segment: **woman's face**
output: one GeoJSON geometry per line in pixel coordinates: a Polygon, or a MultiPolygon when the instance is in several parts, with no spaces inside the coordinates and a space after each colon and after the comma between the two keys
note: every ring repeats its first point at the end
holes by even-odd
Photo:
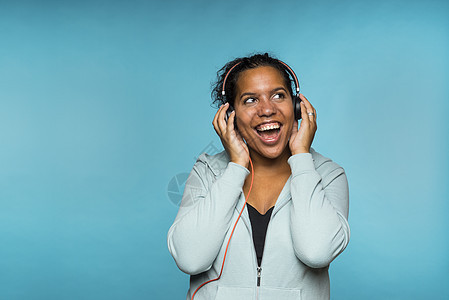
{"type": "Polygon", "coordinates": [[[292,99],[284,80],[279,70],[269,66],[263,66],[243,71],[239,76],[236,86],[236,96],[234,104],[236,115],[236,121],[238,130],[247,143],[250,148],[266,158],[276,158],[280,156],[286,148],[291,134],[294,118],[292,99]]]}

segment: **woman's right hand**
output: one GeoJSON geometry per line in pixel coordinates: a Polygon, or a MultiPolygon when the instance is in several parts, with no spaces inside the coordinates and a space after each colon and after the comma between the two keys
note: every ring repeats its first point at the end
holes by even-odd
{"type": "Polygon", "coordinates": [[[229,102],[225,104],[220,106],[216,114],[212,123],[216,132],[219,136],[223,145],[229,156],[232,163],[233,162],[239,164],[247,168],[249,161],[249,154],[247,146],[240,135],[238,131],[234,126],[235,114],[235,110],[231,113],[227,123],[225,119],[226,112],[229,106],[229,102]]]}

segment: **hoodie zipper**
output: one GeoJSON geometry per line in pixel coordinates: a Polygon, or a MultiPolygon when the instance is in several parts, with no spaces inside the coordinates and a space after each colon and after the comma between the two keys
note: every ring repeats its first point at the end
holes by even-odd
{"type": "Polygon", "coordinates": [[[256,296],[256,300],[260,299],[259,298],[260,281],[261,277],[261,272],[262,268],[258,266],[257,269],[257,279],[256,296]]]}
{"type": "MultiPolygon", "coordinates": [[[[262,253],[262,257],[261,262],[259,267],[257,259],[257,254],[254,243],[252,228],[251,220],[248,217],[248,223],[245,222],[250,231],[250,234],[254,251],[253,250],[255,260],[257,277],[256,278],[256,300],[259,300],[259,291],[261,283],[261,276],[263,260],[265,249],[266,241],[268,234],[269,228],[271,227],[270,225],[272,221],[274,213],[274,208],[273,211],[270,217],[270,219],[267,226],[266,235],[265,233],[264,249],[262,253]]],[[[274,207],[276,208],[276,204],[274,207]]]]}
{"type": "Polygon", "coordinates": [[[264,245],[264,250],[262,253],[262,257],[261,261],[260,266],[258,265],[257,258],[257,253],[255,250],[255,246],[254,248],[254,252],[256,256],[256,263],[257,267],[256,270],[257,274],[256,283],[256,300],[259,300],[259,293],[261,282],[261,276],[263,259],[265,248],[265,242],[264,245]]]}
{"type": "MultiPolygon", "coordinates": [[[[253,246],[256,260],[257,270],[256,268],[257,274],[256,293],[256,300],[259,300],[259,292],[261,283],[261,279],[262,265],[264,256],[266,241],[266,239],[268,235],[268,231],[270,227],[270,223],[272,222],[273,215],[271,215],[268,224],[265,236],[264,246],[263,250],[262,255],[260,266],[258,265],[257,258],[257,253],[254,244],[254,239],[253,242],[253,246]]],[[[252,237],[252,233],[251,231],[251,235],[252,237]]]]}
{"type": "Polygon", "coordinates": [[[262,258],[260,266],[258,265],[257,254],[255,247],[253,238],[252,233],[252,228],[251,230],[251,235],[254,252],[253,251],[254,255],[255,261],[257,267],[256,268],[256,290],[256,300],[260,299],[259,298],[259,291],[261,279],[261,273],[262,269],[261,267],[263,259],[263,252],[262,254],[262,258]]]}

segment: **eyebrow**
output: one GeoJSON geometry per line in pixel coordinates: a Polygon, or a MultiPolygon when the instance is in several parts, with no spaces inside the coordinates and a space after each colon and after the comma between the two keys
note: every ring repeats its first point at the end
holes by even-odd
{"type": "MultiPolygon", "coordinates": [[[[271,94],[277,91],[282,90],[287,93],[288,93],[286,89],[282,87],[277,87],[270,91],[270,95],[271,94]]],[[[257,94],[255,93],[245,92],[247,93],[243,93],[240,97],[241,100],[244,96],[253,96],[257,94]]]]}

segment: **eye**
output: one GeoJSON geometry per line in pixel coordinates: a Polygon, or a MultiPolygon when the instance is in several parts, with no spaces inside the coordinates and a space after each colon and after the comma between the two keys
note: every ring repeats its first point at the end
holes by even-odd
{"type": "Polygon", "coordinates": [[[250,98],[246,98],[244,101],[244,104],[252,104],[256,102],[256,99],[251,97],[250,98]]]}
{"type": "Polygon", "coordinates": [[[283,99],[285,98],[285,94],[283,93],[277,93],[273,95],[273,98],[276,99],[283,99]]]}

